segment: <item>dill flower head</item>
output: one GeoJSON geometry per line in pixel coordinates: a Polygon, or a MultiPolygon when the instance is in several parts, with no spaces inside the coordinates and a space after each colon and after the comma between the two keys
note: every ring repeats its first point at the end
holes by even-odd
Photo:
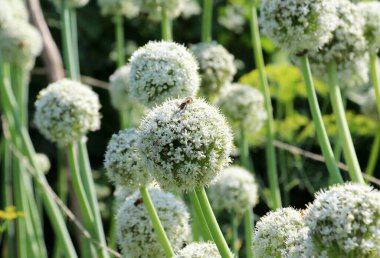
{"type": "Polygon", "coordinates": [[[310,254],[316,257],[380,257],[380,192],[367,185],[348,183],[331,187],[327,190],[323,190],[317,193],[314,201],[307,209],[305,213],[305,224],[309,227],[308,238],[308,246],[310,254]]]}
{"type": "Polygon", "coordinates": [[[41,53],[43,46],[42,38],[38,30],[27,22],[20,20],[14,20],[11,22],[6,22],[0,30],[0,54],[2,57],[3,62],[8,62],[8,63],[16,65],[25,69],[30,69],[33,67],[36,57],[41,53]]]}
{"type": "Polygon", "coordinates": [[[253,241],[253,250],[255,254],[255,257],[261,258],[272,257],[305,257],[304,250],[305,241],[307,236],[307,228],[302,217],[301,212],[292,208],[282,208],[275,211],[271,211],[257,222],[254,232],[253,241]]]}
{"type": "Polygon", "coordinates": [[[63,79],[51,84],[40,92],[35,103],[36,112],[35,110],[34,122],[36,126],[45,137],[54,142],[65,145],[78,140],[84,136],[90,131],[94,131],[100,128],[100,112],[99,114],[100,105],[98,97],[89,87],[78,82],[66,79],[63,79]]]}
{"type": "Polygon", "coordinates": [[[97,0],[99,7],[100,5],[102,15],[107,15],[112,16],[119,15],[123,15],[130,19],[136,17],[139,13],[139,9],[134,0],[97,0]]]}
{"type": "Polygon", "coordinates": [[[209,96],[215,94],[217,94],[224,85],[229,83],[232,81],[237,69],[234,63],[234,56],[227,51],[223,46],[215,42],[209,43],[200,43],[193,45],[190,49],[194,54],[199,63],[199,72],[201,76],[201,86],[200,90],[203,95],[209,96]]]}
{"type": "Polygon", "coordinates": [[[150,107],[160,104],[170,98],[178,98],[191,96],[195,96],[198,90],[200,81],[199,76],[197,71],[198,65],[195,59],[189,51],[183,46],[173,42],[168,42],[162,41],[160,42],[151,42],[140,48],[132,55],[130,63],[131,67],[130,71],[129,86],[131,96],[139,101],[144,105],[150,107]]]}
{"type": "Polygon", "coordinates": [[[360,14],[364,17],[365,21],[364,30],[364,36],[366,40],[367,44],[367,49],[371,52],[375,54],[379,51],[380,47],[380,2],[363,2],[358,4],[360,14]]]}
{"type": "Polygon", "coordinates": [[[270,38],[280,47],[292,53],[299,54],[322,47],[331,37],[331,33],[335,28],[337,23],[334,0],[261,0],[261,12],[260,22],[263,32],[270,38]]]}
{"type": "MultiPolygon", "coordinates": [[[[125,256],[133,258],[144,257],[166,257],[160,244],[145,206],[140,193],[136,192],[132,196],[128,197],[118,212],[117,217],[117,223],[116,227],[117,240],[122,252],[125,256]]],[[[175,252],[179,250],[189,241],[191,232],[189,222],[189,214],[185,205],[182,201],[176,198],[173,194],[162,191],[158,189],[149,189],[150,196],[154,205],[163,227],[172,246],[175,252]]]]}
{"type": "Polygon", "coordinates": [[[371,88],[365,96],[365,100],[362,105],[361,108],[363,114],[373,119],[374,120],[379,121],[380,119],[379,113],[378,111],[377,100],[375,94],[375,92],[373,88],[371,88]]]}
{"type": "Polygon", "coordinates": [[[363,56],[366,49],[366,42],[364,36],[364,19],[357,6],[348,0],[336,0],[336,6],[338,21],[338,25],[333,32],[333,37],[319,50],[312,51],[310,55],[312,62],[324,64],[326,65],[334,60],[338,65],[341,63],[350,62],[363,56]]]}
{"type": "Polygon", "coordinates": [[[227,118],[231,125],[232,125],[238,129],[243,127],[247,131],[251,132],[255,132],[261,129],[264,123],[267,118],[267,113],[264,106],[264,96],[259,90],[246,85],[238,84],[233,84],[229,87],[225,87],[222,91],[221,94],[216,101],[216,105],[219,106],[222,112],[227,118]]]}
{"type": "Polygon", "coordinates": [[[151,180],[150,174],[148,172],[144,167],[141,162],[140,154],[138,153],[137,146],[138,135],[136,129],[125,129],[116,134],[114,134],[108,144],[105,156],[104,166],[106,167],[108,177],[114,184],[118,184],[130,188],[136,188],[148,184],[151,180]]]}
{"type": "Polygon", "coordinates": [[[39,169],[44,173],[48,173],[51,167],[51,164],[49,159],[45,154],[41,153],[37,153],[35,156],[35,160],[39,169]]]}
{"type": "Polygon", "coordinates": [[[221,258],[221,256],[215,244],[210,242],[211,243],[192,243],[188,245],[177,253],[173,258],[204,258],[208,257],[217,258],[221,258]]]}
{"type": "Polygon", "coordinates": [[[136,4],[137,5],[138,5],[142,12],[148,13],[149,17],[154,20],[160,20],[161,18],[162,11],[164,10],[169,18],[173,19],[179,16],[184,8],[185,4],[185,0],[134,0],[136,4]]]}
{"type": "Polygon", "coordinates": [[[213,207],[217,210],[227,210],[242,214],[247,210],[255,206],[258,201],[258,186],[253,176],[250,172],[243,168],[235,166],[231,166],[222,170],[215,180],[210,186],[208,190],[208,196],[213,207]]]}
{"type": "Polygon", "coordinates": [[[208,184],[219,172],[222,169],[229,164],[230,160],[229,156],[232,148],[232,136],[231,131],[224,118],[217,109],[201,100],[197,99],[192,100],[188,98],[168,101],[152,110],[143,120],[140,126],[140,134],[138,146],[143,159],[152,175],[164,189],[175,190],[187,190],[192,189],[197,186],[203,186],[208,184]]]}

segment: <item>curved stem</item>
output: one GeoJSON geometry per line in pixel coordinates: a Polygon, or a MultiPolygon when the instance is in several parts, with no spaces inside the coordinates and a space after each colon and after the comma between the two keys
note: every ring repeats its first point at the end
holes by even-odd
{"type": "Polygon", "coordinates": [[[203,187],[199,187],[195,189],[195,191],[197,196],[203,213],[206,220],[212,236],[216,245],[217,245],[219,251],[222,257],[223,258],[231,258],[233,257],[229,249],[226,241],[221,231],[216,219],[209,202],[205,191],[203,187]]]}
{"type": "Polygon", "coordinates": [[[161,25],[162,39],[166,41],[170,41],[173,39],[172,36],[172,27],[170,18],[168,17],[167,12],[164,8],[162,8],[161,15],[161,25]]]}
{"type": "Polygon", "coordinates": [[[212,235],[211,234],[206,220],[202,211],[202,208],[200,204],[197,196],[195,190],[191,190],[188,194],[189,194],[190,200],[194,209],[199,223],[200,223],[202,235],[205,241],[213,241],[212,235]]]}
{"type": "Polygon", "coordinates": [[[274,145],[274,134],[273,115],[272,106],[268,82],[266,77],[264,61],[261,46],[259,30],[258,25],[257,12],[254,0],[250,0],[250,9],[249,7],[251,34],[251,38],[254,55],[255,63],[259,73],[260,80],[260,84],[264,95],[265,101],[265,106],[268,116],[266,124],[266,141],[266,159],[272,203],[272,209],[280,208],[282,204],[278,179],[278,175],[276,161],[276,155],[274,145]]]}
{"type": "Polygon", "coordinates": [[[70,144],[67,149],[69,163],[72,181],[79,203],[81,210],[86,226],[89,229],[93,228],[94,218],[91,207],[87,198],[87,197],[83,184],[82,179],[80,175],[78,162],[76,153],[75,146],[74,144],[70,144]]]}
{"type": "Polygon", "coordinates": [[[202,25],[202,32],[201,41],[204,42],[210,42],[212,39],[212,22],[213,8],[212,10],[213,4],[213,0],[204,0],[203,5],[202,25]]]}
{"type": "Polygon", "coordinates": [[[380,131],[378,131],[375,136],[374,142],[373,142],[371,150],[369,159],[367,165],[367,169],[366,167],[365,173],[370,176],[373,176],[376,165],[378,161],[380,150],[380,131]]]}
{"type": "Polygon", "coordinates": [[[353,182],[360,183],[364,183],[364,181],[357,157],[352,139],[345,116],[345,112],[340,89],[338,85],[337,79],[337,75],[336,64],[334,60],[328,65],[329,87],[329,92],[335,118],[337,123],[338,129],[338,133],[341,139],[343,149],[343,153],[348,166],[349,170],[350,177],[353,182]]]}
{"type": "Polygon", "coordinates": [[[377,64],[376,59],[377,61],[377,55],[371,53],[370,56],[370,68],[373,86],[375,91],[375,94],[377,102],[378,111],[379,117],[380,115],[380,88],[379,79],[377,71],[377,64]]]}
{"type": "Polygon", "coordinates": [[[331,184],[342,184],[343,180],[340,172],[337,166],[327,133],[325,127],[323,123],[322,117],[317,98],[312,77],[309,61],[307,55],[300,57],[301,69],[304,78],[305,84],[307,90],[308,100],[311,112],[319,143],[321,147],[322,151],[331,180],[331,184]]]}
{"type": "Polygon", "coordinates": [[[126,62],[125,57],[125,51],[124,32],[124,27],[123,16],[121,15],[117,15],[114,17],[115,27],[115,31],[117,50],[117,65],[119,68],[123,66],[125,63],[126,62]]]}
{"type": "Polygon", "coordinates": [[[161,223],[153,203],[151,199],[148,191],[146,187],[140,187],[140,192],[144,202],[144,204],[147,210],[151,220],[154,228],[157,234],[159,241],[162,246],[167,257],[169,258],[174,256],[174,252],[169,241],[169,240],[161,223]]]}

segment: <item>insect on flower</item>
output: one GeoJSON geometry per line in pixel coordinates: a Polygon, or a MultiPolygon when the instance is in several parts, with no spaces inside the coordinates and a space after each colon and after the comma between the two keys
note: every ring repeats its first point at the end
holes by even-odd
{"type": "Polygon", "coordinates": [[[192,97],[188,97],[179,105],[179,109],[182,110],[184,110],[187,106],[193,103],[193,99],[192,97]]]}
{"type": "Polygon", "coordinates": [[[134,206],[138,207],[136,206],[143,204],[143,199],[142,198],[139,198],[134,202],[134,206]]]}

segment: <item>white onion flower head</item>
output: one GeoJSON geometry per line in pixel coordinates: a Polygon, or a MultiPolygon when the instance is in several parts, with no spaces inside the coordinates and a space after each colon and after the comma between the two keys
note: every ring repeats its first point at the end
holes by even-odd
{"type": "Polygon", "coordinates": [[[3,0],[1,1],[0,2],[0,29],[7,23],[12,19],[11,10],[11,8],[8,2],[3,0]]]}
{"type": "Polygon", "coordinates": [[[138,134],[136,130],[132,128],[133,129],[126,129],[119,132],[118,134],[114,134],[108,144],[105,156],[104,166],[106,168],[109,179],[115,184],[119,184],[129,188],[137,188],[148,184],[151,180],[150,175],[142,163],[137,148],[138,134]]]}
{"type": "Polygon", "coordinates": [[[117,69],[109,78],[110,82],[109,93],[110,91],[111,102],[112,106],[116,109],[122,111],[128,110],[132,108],[137,109],[144,109],[144,107],[134,100],[130,95],[129,91],[130,65],[128,64],[117,69]]]}
{"type": "Polygon", "coordinates": [[[208,190],[208,195],[212,207],[219,211],[226,210],[234,212],[242,215],[246,210],[254,207],[258,202],[258,187],[253,175],[243,167],[232,166],[222,170],[215,180],[210,186],[208,190]]]}
{"type": "Polygon", "coordinates": [[[199,72],[201,76],[201,86],[200,90],[202,94],[208,96],[219,93],[220,89],[224,86],[232,81],[234,76],[237,71],[234,61],[234,56],[227,51],[224,47],[216,42],[209,43],[199,43],[191,46],[190,50],[192,51],[196,58],[199,63],[199,72]]]}
{"type": "Polygon", "coordinates": [[[210,242],[208,243],[192,243],[188,245],[177,253],[173,258],[221,258],[221,256],[216,245],[216,244],[210,242]]]}
{"type": "Polygon", "coordinates": [[[98,0],[98,4],[101,9],[102,16],[103,15],[107,15],[111,16],[122,15],[130,19],[136,17],[139,13],[139,9],[134,0],[98,0]]]}
{"type": "Polygon", "coordinates": [[[367,47],[370,52],[375,54],[379,51],[380,47],[380,2],[363,2],[358,4],[358,7],[360,11],[361,15],[363,15],[365,20],[364,31],[364,36],[367,42],[367,47]]]}
{"type": "MultiPolygon", "coordinates": [[[[346,62],[337,64],[337,78],[339,83],[339,87],[346,90],[354,89],[358,89],[366,86],[369,82],[369,57],[367,53],[362,56],[355,59],[350,62],[346,62]]],[[[327,68],[325,63],[312,63],[312,69],[315,76],[326,82],[328,82],[327,68]]]]}
{"type": "Polygon", "coordinates": [[[253,240],[252,240],[255,257],[261,258],[274,257],[306,257],[304,251],[305,242],[307,235],[307,228],[302,217],[301,212],[292,208],[282,208],[275,211],[270,212],[258,221],[254,230],[253,240]]]}
{"type": "Polygon", "coordinates": [[[191,104],[188,99],[177,99],[168,101],[152,110],[143,120],[140,126],[140,134],[138,146],[143,159],[152,175],[158,182],[163,189],[174,190],[189,190],[195,187],[209,184],[218,173],[229,164],[233,137],[224,117],[216,108],[199,99],[194,99],[191,104]]]}
{"type": "Polygon", "coordinates": [[[142,104],[146,106],[151,107],[158,105],[170,98],[177,98],[195,96],[199,88],[200,81],[199,76],[197,71],[198,65],[192,54],[183,46],[177,43],[164,41],[156,42],[151,42],[140,48],[132,55],[130,62],[131,67],[130,72],[129,87],[131,96],[137,100],[142,104]]]}
{"type": "MultiPolygon", "coordinates": [[[[129,197],[118,211],[116,228],[117,240],[123,254],[127,257],[135,258],[146,257],[166,257],[159,242],[156,234],[140,193],[138,192],[129,197]]],[[[172,246],[174,251],[178,251],[189,241],[191,233],[189,222],[189,214],[185,204],[180,200],[176,198],[173,194],[156,189],[149,189],[149,193],[163,227],[172,246]]]]}
{"type": "Polygon", "coordinates": [[[116,185],[114,193],[115,207],[116,208],[118,209],[119,208],[123,205],[126,199],[137,191],[139,190],[136,188],[128,188],[124,186],[118,185],[116,185]]]}
{"type": "Polygon", "coordinates": [[[78,82],[66,79],[63,79],[51,84],[40,92],[35,103],[36,112],[35,110],[34,122],[41,133],[48,139],[62,145],[66,145],[75,141],[79,140],[89,132],[94,131],[100,128],[100,115],[99,110],[101,106],[99,102],[98,95],[94,92],[88,86],[78,82]]]}
{"type": "Polygon", "coordinates": [[[30,69],[33,67],[36,57],[41,53],[43,46],[42,38],[38,30],[27,22],[20,20],[15,20],[11,22],[6,22],[3,27],[0,31],[0,53],[4,62],[8,62],[12,64],[16,65],[25,69],[30,69]]]}
{"type": "Polygon", "coordinates": [[[148,13],[149,17],[154,20],[160,20],[161,18],[162,13],[163,9],[165,11],[167,16],[172,19],[177,18],[181,13],[185,6],[185,0],[134,0],[136,4],[137,5],[138,5],[142,12],[148,13]]]}
{"type": "MultiPolygon", "coordinates": [[[[71,8],[79,8],[84,6],[88,4],[90,0],[67,0],[67,6],[71,8]]],[[[51,0],[51,2],[58,8],[56,9],[60,9],[61,4],[61,0],[51,0]]]]}
{"type": "Polygon", "coordinates": [[[313,254],[316,257],[380,257],[380,192],[367,185],[347,183],[345,184],[331,187],[327,190],[323,190],[317,193],[314,201],[307,209],[305,213],[305,224],[309,227],[308,238],[308,247],[310,258],[313,254]]]}
{"type": "Polygon", "coordinates": [[[362,113],[367,116],[373,119],[374,120],[379,121],[380,119],[378,108],[377,101],[374,89],[372,87],[365,96],[365,100],[361,106],[362,113]]]}
{"type": "Polygon", "coordinates": [[[221,111],[225,115],[232,126],[238,129],[243,128],[247,131],[251,132],[255,132],[261,129],[267,118],[267,113],[265,109],[264,102],[264,96],[258,89],[251,87],[247,85],[237,84],[231,84],[233,85],[224,88],[219,96],[216,101],[216,105],[219,106],[221,111]]]}
{"type": "Polygon", "coordinates": [[[192,16],[195,16],[201,14],[202,10],[202,9],[198,1],[196,0],[183,0],[184,2],[184,6],[182,9],[181,15],[184,19],[188,19],[192,16]]]}
{"type": "Polygon", "coordinates": [[[331,33],[335,28],[337,24],[337,20],[335,10],[335,0],[262,0],[260,12],[261,16],[259,21],[264,34],[270,38],[281,48],[295,54],[299,54],[322,47],[331,37],[331,33]]]}
{"type": "Polygon", "coordinates": [[[333,37],[319,50],[312,51],[310,55],[312,62],[328,65],[331,61],[336,61],[337,64],[348,62],[351,62],[362,57],[366,51],[366,42],[364,36],[364,19],[357,6],[348,0],[336,0],[337,13],[338,21],[338,25],[333,32],[333,37]]]}
{"type": "Polygon", "coordinates": [[[11,22],[20,21],[28,22],[29,18],[29,14],[26,5],[24,1],[14,0],[1,0],[0,3],[0,29],[1,27],[1,23],[2,17],[7,17],[12,19],[11,22]]]}
{"type": "Polygon", "coordinates": [[[46,154],[41,153],[37,153],[35,156],[35,160],[40,171],[41,171],[46,174],[50,170],[51,166],[50,160],[49,159],[46,154]]]}

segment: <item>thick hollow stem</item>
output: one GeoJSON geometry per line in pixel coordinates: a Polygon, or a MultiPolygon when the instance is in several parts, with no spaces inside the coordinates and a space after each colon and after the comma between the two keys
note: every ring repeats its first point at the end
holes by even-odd
{"type": "Polygon", "coordinates": [[[161,16],[161,25],[162,39],[166,41],[170,41],[173,39],[172,32],[172,26],[171,21],[167,14],[167,11],[163,8],[162,7],[161,16]]]}
{"type": "Polygon", "coordinates": [[[210,42],[212,39],[212,25],[213,5],[213,0],[204,0],[203,3],[202,25],[202,32],[201,41],[204,42],[210,42]]]}
{"type": "Polygon", "coordinates": [[[380,115],[380,88],[379,79],[377,71],[377,55],[375,54],[370,54],[370,68],[373,86],[375,91],[375,94],[377,102],[378,111],[379,117],[380,115]]]}
{"type": "Polygon", "coordinates": [[[272,203],[272,209],[278,208],[282,206],[278,177],[276,161],[276,155],[274,145],[274,134],[273,115],[272,106],[268,82],[266,77],[265,68],[261,45],[258,25],[257,12],[255,4],[253,0],[250,0],[250,9],[249,7],[252,46],[254,55],[255,63],[259,73],[260,81],[261,88],[263,92],[265,100],[265,106],[268,116],[266,124],[266,159],[272,203]]]}
{"type": "Polygon", "coordinates": [[[239,224],[237,214],[232,212],[231,215],[231,226],[232,230],[231,245],[232,251],[236,258],[237,256],[238,258],[238,253],[239,253],[238,249],[237,244],[239,240],[238,229],[239,224]]]}
{"type": "Polygon", "coordinates": [[[213,241],[212,235],[211,234],[206,220],[202,211],[202,208],[200,204],[197,196],[195,190],[190,190],[189,193],[190,200],[195,211],[198,221],[200,224],[202,235],[205,241],[213,241]]]}
{"type": "Polygon", "coordinates": [[[333,60],[328,66],[329,88],[329,92],[332,105],[337,125],[338,131],[339,136],[340,136],[343,149],[343,153],[348,166],[349,170],[350,177],[353,182],[360,183],[364,183],[364,181],[357,157],[351,135],[350,133],[345,115],[345,111],[343,103],[340,89],[338,85],[337,78],[337,73],[336,64],[333,60]]]}
{"type": "Polygon", "coordinates": [[[254,218],[253,217],[253,213],[252,209],[247,209],[244,215],[245,236],[246,242],[245,241],[246,252],[246,257],[248,258],[252,258],[254,257],[253,252],[251,245],[253,234],[253,222],[254,218]]]}
{"type": "Polygon", "coordinates": [[[121,15],[117,15],[114,17],[115,27],[115,31],[117,50],[117,65],[118,67],[122,67],[125,63],[126,62],[125,57],[125,51],[124,32],[124,27],[123,16],[121,15]]]}
{"type": "Polygon", "coordinates": [[[337,166],[327,133],[325,127],[323,123],[322,117],[317,98],[312,77],[309,61],[307,55],[300,57],[301,65],[301,70],[304,78],[305,84],[307,90],[308,100],[311,112],[319,143],[321,147],[322,151],[331,180],[330,180],[332,184],[339,184],[343,183],[343,179],[337,166]]]}
{"type": "Polygon", "coordinates": [[[146,187],[140,187],[140,192],[144,202],[144,204],[147,210],[157,235],[160,243],[164,250],[166,256],[169,258],[174,256],[174,252],[172,248],[169,240],[161,223],[153,203],[151,199],[148,191],[146,187]]]}
{"type": "Polygon", "coordinates": [[[195,191],[197,196],[203,213],[208,225],[210,231],[215,243],[217,246],[222,258],[231,258],[233,257],[230,250],[229,249],[226,241],[221,231],[217,221],[213,212],[205,191],[203,187],[199,187],[195,189],[195,191]]]}

